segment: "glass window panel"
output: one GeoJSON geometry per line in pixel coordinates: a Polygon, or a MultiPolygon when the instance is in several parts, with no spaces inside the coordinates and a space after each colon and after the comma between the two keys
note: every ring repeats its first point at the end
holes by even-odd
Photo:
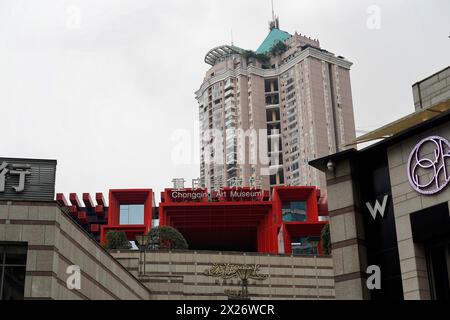
{"type": "Polygon", "coordinates": [[[4,249],[4,254],[6,255],[5,264],[8,265],[26,265],[27,250],[27,246],[20,246],[12,245],[10,246],[5,246],[4,249]]]}
{"type": "Polygon", "coordinates": [[[292,251],[293,255],[317,255],[318,253],[318,246],[320,241],[320,237],[302,237],[298,238],[294,238],[292,244],[292,251]]]}
{"type": "Polygon", "coordinates": [[[295,202],[289,202],[283,203],[282,211],[283,219],[284,222],[302,222],[306,221],[307,216],[306,215],[306,202],[302,201],[299,201],[295,202]]]}
{"type": "Polygon", "coordinates": [[[433,300],[449,300],[450,296],[450,244],[442,243],[436,244],[430,243],[426,245],[428,269],[429,279],[432,297],[433,300]]]}
{"type": "Polygon", "coordinates": [[[144,224],[144,205],[130,205],[129,217],[130,215],[129,222],[131,224],[144,224]]]}
{"type": "Polygon", "coordinates": [[[24,298],[24,293],[25,277],[27,254],[27,246],[19,243],[15,244],[4,244],[0,243],[0,300],[16,300],[24,298]]]}
{"type": "Polygon", "coordinates": [[[120,208],[120,223],[121,225],[140,224],[144,224],[144,205],[142,204],[132,204],[130,205],[121,205],[120,208]]]}
{"type": "Polygon", "coordinates": [[[120,205],[120,225],[129,224],[129,205],[120,205]]]}
{"type": "Polygon", "coordinates": [[[3,285],[1,289],[2,293],[1,300],[24,300],[25,270],[25,266],[20,267],[16,266],[6,266],[4,268],[3,285]]]}

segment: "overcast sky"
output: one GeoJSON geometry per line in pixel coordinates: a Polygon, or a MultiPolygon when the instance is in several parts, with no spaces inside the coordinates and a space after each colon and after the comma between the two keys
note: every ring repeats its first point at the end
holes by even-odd
{"type": "MultiPolygon", "coordinates": [[[[105,192],[112,188],[153,188],[157,194],[165,187],[170,187],[172,177],[183,177],[189,180],[199,175],[199,164],[194,162],[199,147],[192,142],[192,163],[181,165],[173,160],[172,153],[178,142],[171,138],[180,130],[190,131],[193,139],[198,139],[194,130],[197,125],[198,111],[194,93],[199,87],[208,66],[203,60],[207,51],[213,47],[230,43],[232,28],[235,45],[247,49],[256,49],[268,33],[268,22],[271,16],[270,0],[157,0],[130,0],[40,1],[0,0],[0,156],[58,159],[56,192],[105,192]]],[[[450,65],[450,0],[275,0],[275,11],[280,17],[280,28],[291,33],[297,32],[319,39],[322,47],[353,62],[351,77],[357,130],[369,131],[414,111],[410,85],[450,65]],[[375,16],[372,5],[380,9],[380,28],[368,28],[368,19],[375,16]]]]}

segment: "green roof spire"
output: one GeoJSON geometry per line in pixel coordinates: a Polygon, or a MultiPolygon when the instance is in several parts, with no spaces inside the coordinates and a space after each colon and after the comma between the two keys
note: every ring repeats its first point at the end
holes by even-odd
{"type": "Polygon", "coordinates": [[[279,17],[275,15],[273,4],[273,0],[271,0],[272,10],[272,21],[269,22],[269,27],[270,31],[265,39],[261,44],[256,51],[256,53],[261,54],[266,53],[276,44],[280,41],[285,41],[292,36],[288,33],[279,29],[279,17]]]}
{"type": "Polygon", "coordinates": [[[280,41],[284,42],[286,40],[292,36],[287,32],[281,30],[275,27],[273,28],[272,28],[270,32],[265,39],[258,48],[256,52],[257,53],[265,53],[269,52],[272,47],[280,41]]]}

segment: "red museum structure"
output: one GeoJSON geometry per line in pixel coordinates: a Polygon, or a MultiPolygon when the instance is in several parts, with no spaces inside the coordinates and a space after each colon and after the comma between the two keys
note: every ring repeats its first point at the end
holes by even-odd
{"type": "Polygon", "coordinates": [[[153,221],[159,219],[159,226],[172,226],[181,232],[188,242],[190,250],[207,250],[253,252],[279,254],[320,254],[320,234],[324,225],[328,223],[328,213],[326,204],[320,196],[320,190],[315,187],[304,187],[275,187],[270,195],[268,191],[244,187],[228,187],[208,193],[207,189],[174,189],[168,188],[161,192],[161,200],[159,207],[155,207],[155,199],[152,189],[117,189],[109,191],[109,204],[108,208],[101,193],[96,194],[96,204],[94,204],[89,194],[83,193],[84,208],[75,193],[69,194],[70,205],[62,194],[57,194],[57,201],[63,206],[67,207],[72,217],[99,242],[104,243],[108,230],[123,230],[130,241],[135,240],[136,235],[147,233],[153,226],[153,221]]]}

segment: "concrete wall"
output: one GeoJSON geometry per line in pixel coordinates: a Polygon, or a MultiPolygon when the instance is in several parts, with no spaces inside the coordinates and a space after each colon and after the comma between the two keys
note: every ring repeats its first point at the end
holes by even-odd
{"type": "Polygon", "coordinates": [[[25,284],[25,299],[149,299],[149,291],[106,251],[66,215],[56,203],[52,202],[39,203],[35,202],[8,202],[2,201],[0,205],[0,241],[24,242],[28,243],[28,249],[25,284]],[[68,265],[78,265],[81,270],[81,290],[69,290],[66,285],[66,281],[69,275],[66,271],[68,265]]]}
{"type": "Polygon", "coordinates": [[[435,105],[450,99],[450,67],[447,68],[413,85],[413,93],[415,109],[417,110],[427,108],[435,105]]]}
{"type": "MultiPolygon", "coordinates": [[[[387,152],[394,213],[404,299],[409,300],[430,300],[430,292],[425,254],[423,244],[414,243],[409,214],[444,203],[450,203],[450,185],[436,195],[423,195],[415,191],[408,182],[407,165],[410,153],[418,142],[429,136],[436,135],[450,140],[450,125],[446,123],[395,144],[380,152],[387,152]]],[[[345,158],[337,161],[334,173],[327,171],[328,204],[329,210],[333,261],[335,276],[335,290],[337,299],[368,299],[369,295],[365,282],[365,272],[367,264],[363,218],[361,214],[358,183],[359,179],[352,170],[352,165],[349,159],[345,158]]],[[[450,172],[450,163],[447,163],[448,172],[450,172]]]]}
{"type": "Polygon", "coordinates": [[[369,299],[369,293],[365,283],[367,264],[365,238],[363,224],[362,210],[358,207],[359,199],[359,191],[355,182],[357,178],[352,176],[351,166],[350,161],[347,159],[337,163],[334,174],[327,171],[328,205],[330,220],[330,232],[332,247],[332,254],[334,267],[336,299],[369,299]]]}
{"type": "MultiPolygon", "coordinates": [[[[393,201],[396,223],[398,244],[404,294],[404,299],[430,299],[430,296],[426,264],[423,245],[413,242],[410,219],[409,215],[414,212],[440,204],[449,201],[450,197],[450,185],[441,192],[435,195],[430,196],[422,195],[414,190],[409,183],[407,173],[407,164],[410,153],[416,144],[424,138],[433,135],[437,135],[450,140],[450,124],[445,124],[407,139],[402,142],[392,146],[387,150],[393,201]]],[[[450,163],[447,170],[450,173],[450,163]]]]}
{"type": "MultiPolygon", "coordinates": [[[[226,253],[202,251],[197,252],[193,251],[174,252],[160,251],[147,251],[146,256],[146,277],[140,278],[152,291],[151,299],[210,299],[214,300],[227,299],[224,291],[228,289],[233,290],[240,290],[240,285],[237,279],[223,281],[219,278],[206,276],[202,273],[216,263],[247,264],[251,265],[256,264],[260,265],[260,273],[269,275],[268,279],[260,281],[249,280],[249,292],[252,299],[334,299],[333,263],[331,257],[300,257],[234,253],[226,253]]],[[[111,253],[129,270],[138,276],[139,252],[133,251],[116,251],[111,253]]]]}

